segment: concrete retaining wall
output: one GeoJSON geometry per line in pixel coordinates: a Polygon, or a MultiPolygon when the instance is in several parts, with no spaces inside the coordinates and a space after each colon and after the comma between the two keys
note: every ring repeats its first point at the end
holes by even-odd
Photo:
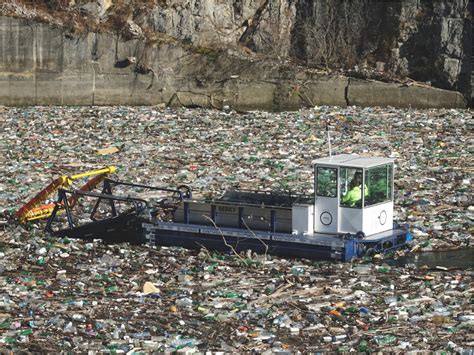
{"type": "Polygon", "coordinates": [[[226,105],[239,109],[293,110],[304,106],[321,105],[344,105],[414,107],[465,107],[466,103],[460,93],[426,87],[405,87],[395,84],[359,80],[338,76],[309,77],[305,72],[240,58],[223,53],[192,53],[177,45],[159,45],[147,46],[136,40],[121,42],[114,35],[89,33],[79,38],[68,37],[61,29],[45,24],[2,16],[0,20],[0,105],[151,105],[162,104],[173,105],[219,107],[226,105]],[[113,67],[117,61],[133,55],[154,70],[155,77],[151,74],[143,75],[134,73],[134,65],[121,69],[113,67]]]}

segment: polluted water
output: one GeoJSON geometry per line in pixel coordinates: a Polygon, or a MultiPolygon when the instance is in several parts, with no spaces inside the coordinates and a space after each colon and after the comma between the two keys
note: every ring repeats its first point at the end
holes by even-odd
{"type": "Polygon", "coordinates": [[[0,352],[56,352],[63,351],[96,353],[201,352],[211,351],[263,353],[309,351],[369,352],[441,351],[465,353],[474,349],[473,264],[446,264],[436,258],[424,263],[407,258],[422,258],[425,253],[452,253],[449,258],[470,258],[473,231],[472,178],[473,121],[471,111],[450,109],[409,109],[318,106],[294,112],[242,112],[199,109],[118,106],[114,107],[56,107],[0,108],[0,352]],[[329,121],[332,154],[351,153],[395,158],[395,220],[408,225],[416,240],[406,249],[392,255],[376,255],[349,263],[336,263],[276,257],[249,252],[239,255],[173,247],[154,247],[124,243],[107,245],[100,240],[87,241],[50,237],[44,231],[44,222],[18,223],[13,216],[18,208],[56,177],[114,165],[121,180],[166,187],[189,184],[196,198],[219,196],[228,188],[314,193],[311,161],[329,154],[325,128],[329,121]]]}

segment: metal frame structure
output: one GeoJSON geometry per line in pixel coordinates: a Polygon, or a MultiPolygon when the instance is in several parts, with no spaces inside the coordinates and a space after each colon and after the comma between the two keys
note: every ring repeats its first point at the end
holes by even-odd
{"type": "MultiPolygon", "coordinates": [[[[366,158],[350,155],[337,155],[313,161],[316,170],[318,166],[337,169],[336,196],[325,197],[317,196],[317,173],[315,177],[315,196],[310,196],[262,191],[239,190],[227,192],[219,198],[211,200],[193,200],[191,189],[184,185],[173,188],[158,187],[108,179],[106,174],[116,171],[114,167],[59,178],[55,180],[20,209],[17,214],[22,222],[37,213],[43,217],[49,215],[45,228],[51,235],[87,239],[101,239],[107,242],[149,243],[153,245],[176,246],[238,252],[250,249],[255,251],[286,256],[347,261],[365,255],[388,252],[404,247],[413,238],[406,226],[392,225],[393,214],[386,213],[387,224],[377,228],[367,227],[368,236],[361,229],[348,230],[337,225],[331,229],[320,228],[332,224],[332,216],[329,222],[322,219],[333,213],[339,221],[343,213],[345,220],[370,217],[377,222],[376,214],[362,215],[364,208],[364,193],[362,199],[361,216],[355,216],[349,209],[340,205],[339,168],[344,167],[360,167],[364,175],[366,168],[394,162],[386,158],[366,158]],[[89,217],[91,221],[80,225],[74,225],[73,209],[81,199],[94,201],[89,217]],[[139,189],[141,193],[148,190],[160,192],[158,200],[154,201],[147,191],[147,197],[127,194],[117,195],[115,191],[122,191],[126,189],[139,189]],[[97,175],[78,190],[69,189],[72,179],[85,177],[97,175]],[[58,191],[57,201],[53,204],[37,206],[54,191],[58,191]],[[110,210],[100,217],[99,208],[103,202],[108,203],[110,210]],[[59,222],[58,215],[62,212],[66,214],[59,229],[52,226],[59,222]],[[101,192],[89,192],[103,180],[101,192]],[[121,212],[121,204],[130,205],[127,210],[121,212]]],[[[389,206],[393,211],[393,200],[389,206]]],[[[363,230],[365,224],[359,223],[363,230]]]]}
{"type": "MultiPolygon", "coordinates": [[[[40,205],[60,188],[64,189],[69,187],[74,183],[72,181],[88,177],[94,176],[91,180],[87,181],[79,190],[85,192],[93,189],[110,174],[115,172],[116,168],[113,165],[105,168],[67,176],[65,175],[54,180],[19,209],[16,214],[17,218],[22,222],[35,220],[49,217],[56,206],[54,203],[40,205]]],[[[74,205],[75,201],[73,196],[69,202],[70,205],[74,205]]],[[[59,211],[64,210],[61,207],[59,211]]]]}
{"type": "Polygon", "coordinates": [[[142,231],[142,222],[156,218],[157,210],[174,211],[177,205],[187,197],[192,197],[191,191],[186,185],[181,185],[176,189],[172,189],[125,182],[109,179],[104,179],[101,193],[87,192],[75,190],[58,189],[58,199],[52,212],[46,224],[46,231],[56,236],[89,239],[103,239],[108,242],[130,242],[134,244],[145,242],[142,231]],[[123,186],[170,193],[172,200],[162,199],[157,206],[150,206],[149,202],[141,198],[130,196],[119,196],[112,193],[115,186],[123,186]],[[77,201],[81,197],[89,197],[96,200],[89,217],[91,222],[78,226],[74,225],[71,200],[77,201]],[[110,216],[102,220],[97,220],[96,214],[100,205],[104,200],[109,201],[110,211],[110,216]],[[64,210],[69,228],[53,230],[53,225],[57,220],[57,214],[64,210]],[[130,203],[133,207],[124,213],[118,213],[116,202],[130,203]]]}
{"type": "Polygon", "coordinates": [[[205,201],[194,201],[187,197],[192,195],[179,189],[161,188],[106,179],[101,193],[74,191],[60,189],[55,209],[48,220],[46,228],[52,235],[86,239],[102,239],[106,242],[129,242],[133,244],[148,243],[152,245],[173,246],[180,246],[188,248],[200,248],[204,246],[212,250],[228,251],[232,249],[238,252],[250,249],[258,252],[284,256],[345,261],[368,254],[379,252],[386,252],[403,247],[412,237],[405,227],[396,226],[390,231],[359,240],[354,235],[342,234],[332,235],[317,233],[300,237],[293,234],[287,220],[291,217],[291,207],[262,205],[257,203],[243,203],[223,200],[205,201]],[[173,221],[165,221],[155,218],[152,212],[153,208],[145,199],[129,196],[112,195],[112,187],[119,186],[136,187],[167,192],[178,197],[177,203],[168,205],[173,209],[173,221]],[[71,198],[88,197],[96,199],[90,218],[91,222],[78,226],[74,225],[71,206],[68,202],[71,198]],[[57,218],[57,212],[62,206],[65,210],[68,228],[54,231],[52,227],[57,218]],[[96,221],[95,216],[99,205],[103,201],[109,202],[111,212],[109,217],[96,221]],[[130,203],[133,208],[124,213],[118,213],[115,202],[130,203]],[[267,227],[249,228],[253,220],[257,226],[265,226],[267,221],[267,227]],[[256,211],[261,211],[254,220],[252,214],[256,211]],[[220,220],[225,222],[226,226],[218,226],[220,220]],[[267,219],[262,220],[262,213],[266,213],[267,219]],[[206,218],[198,218],[203,212],[206,218]]]}

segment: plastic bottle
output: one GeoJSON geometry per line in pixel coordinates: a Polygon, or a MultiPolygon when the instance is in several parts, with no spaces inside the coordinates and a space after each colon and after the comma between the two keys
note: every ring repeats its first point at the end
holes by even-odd
{"type": "Polygon", "coordinates": [[[27,336],[33,334],[33,330],[31,329],[23,329],[25,330],[21,330],[19,333],[19,335],[23,336],[27,336]]]}
{"type": "Polygon", "coordinates": [[[188,298],[181,298],[176,300],[176,306],[181,307],[192,307],[193,303],[192,299],[188,298]]]}
{"type": "Polygon", "coordinates": [[[194,346],[195,342],[196,341],[192,338],[183,338],[179,336],[171,343],[171,346],[178,350],[182,349],[186,347],[190,347],[194,346]]]}
{"type": "Polygon", "coordinates": [[[303,267],[299,267],[296,266],[292,267],[290,273],[291,271],[291,274],[296,276],[304,274],[305,271],[303,267]]]}
{"type": "Polygon", "coordinates": [[[119,290],[118,286],[112,286],[108,287],[104,290],[108,293],[115,292],[119,291],[119,290]]]}
{"type": "Polygon", "coordinates": [[[382,346],[391,344],[395,343],[397,339],[395,336],[391,335],[384,335],[382,336],[375,336],[375,338],[374,339],[377,344],[382,346]]]}
{"type": "Polygon", "coordinates": [[[11,323],[7,320],[6,320],[0,323],[0,330],[5,329],[9,329],[11,325],[11,323]]]}
{"type": "Polygon", "coordinates": [[[359,343],[358,350],[358,352],[361,353],[369,353],[371,352],[369,347],[367,341],[363,340],[359,343]]]}
{"type": "Polygon", "coordinates": [[[72,319],[76,321],[84,323],[85,321],[86,323],[86,316],[81,314],[73,314],[72,319]]]}
{"type": "Polygon", "coordinates": [[[359,312],[359,311],[356,307],[350,306],[351,307],[347,307],[344,311],[344,313],[354,314],[359,312]]]}
{"type": "Polygon", "coordinates": [[[77,330],[75,326],[74,326],[72,322],[68,322],[70,323],[67,323],[63,330],[64,333],[75,333],[77,330]]]}
{"type": "Polygon", "coordinates": [[[368,317],[370,314],[370,310],[365,307],[360,307],[359,310],[359,315],[362,317],[368,317]]]}
{"type": "Polygon", "coordinates": [[[234,291],[228,291],[224,292],[222,296],[226,298],[236,298],[240,297],[240,294],[234,291]]]}

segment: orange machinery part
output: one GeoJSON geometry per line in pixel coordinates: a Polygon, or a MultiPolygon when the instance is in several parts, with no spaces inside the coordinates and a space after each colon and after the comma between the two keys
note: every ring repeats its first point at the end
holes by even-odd
{"type": "MultiPolygon", "coordinates": [[[[32,220],[44,218],[49,216],[52,212],[56,204],[57,203],[50,203],[39,206],[36,206],[31,208],[22,214],[22,219],[27,220],[32,220]]],[[[91,190],[95,188],[100,182],[104,180],[107,174],[102,174],[95,177],[90,180],[79,189],[79,191],[86,192],[91,190]]],[[[68,200],[69,207],[73,207],[77,201],[78,196],[71,196],[68,200]]],[[[60,211],[64,210],[61,206],[60,211]]]]}
{"type": "MultiPolygon", "coordinates": [[[[108,173],[113,173],[116,169],[113,165],[100,170],[91,171],[75,175],[67,176],[62,176],[54,180],[17,211],[16,215],[19,220],[23,222],[27,220],[30,220],[47,217],[52,211],[56,203],[51,203],[38,206],[52,194],[61,187],[66,188],[71,185],[73,180],[93,175],[97,175],[79,189],[81,191],[89,191],[95,187],[106,177],[108,173]]],[[[69,199],[69,203],[72,205],[76,203],[77,197],[74,196],[69,199]]]]}

